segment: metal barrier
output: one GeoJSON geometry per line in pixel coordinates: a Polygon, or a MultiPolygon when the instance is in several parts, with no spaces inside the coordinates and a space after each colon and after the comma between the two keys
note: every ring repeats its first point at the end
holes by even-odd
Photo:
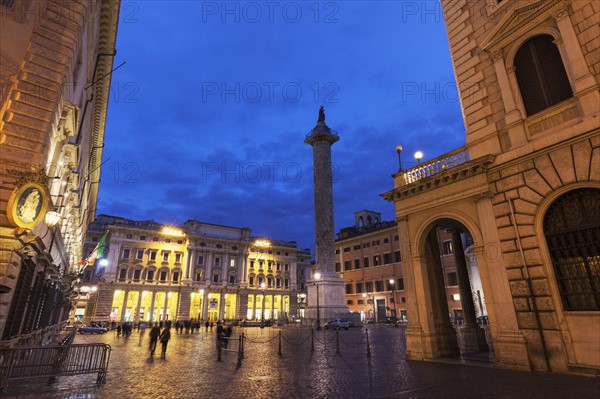
{"type": "Polygon", "coordinates": [[[237,365],[240,366],[241,362],[244,357],[244,334],[240,334],[239,338],[226,337],[224,336],[216,338],[217,357],[217,361],[222,361],[222,352],[232,352],[237,353],[237,365]],[[238,348],[236,349],[231,348],[229,350],[229,343],[238,341],[238,348]]]}
{"type": "Polygon", "coordinates": [[[49,378],[49,382],[53,382],[56,377],[94,373],[98,373],[96,383],[100,384],[105,383],[111,349],[110,345],[99,343],[95,344],[76,344],[0,349],[0,389],[5,392],[10,381],[35,378],[49,378]]]}

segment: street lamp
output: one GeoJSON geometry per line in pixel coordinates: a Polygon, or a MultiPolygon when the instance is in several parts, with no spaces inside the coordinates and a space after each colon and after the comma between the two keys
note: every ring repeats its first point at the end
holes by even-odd
{"type": "Polygon", "coordinates": [[[419,165],[421,160],[423,157],[423,153],[420,151],[416,151],[418,152],[415,152],[414,156],[418,163],[419,165]]]}
{"type": "Polygon", "coordinates": [[[395,293],[394,286],[396,281],[392,278],[390,278],[389,283],[392,294],[391,299],[391,305],[392,303],[391,312],[392,320],[394,321],[394,325],[397,326],[396,321],[395,293]]]}
{"type": "Polygon", "coordinates": [[[402,171],[401,154],[403,147],[401,145],[397,145],[396,147],[396,151],[398,155],[399,167],[399,171],[402,171]]]}
{"type": "Polygon", "coordinates": [[[316,330],[321,330],[320,314],[319,297],[319,281],[321,277],[321,275],[318,271],[314,274],[314,278],[317,291],[316,296],[317,294],[317,299],[316,303],[317,307],[316,328],[316,330]]]}
{"type": "Polygon", "coordinates": [[[261,327],[263,322],[264,324],[264,318],[265,300],[265,290],[266,286],[265,282],[262,282],[260,285],[262,292],[262,298],[261,317],[261,327]]]}

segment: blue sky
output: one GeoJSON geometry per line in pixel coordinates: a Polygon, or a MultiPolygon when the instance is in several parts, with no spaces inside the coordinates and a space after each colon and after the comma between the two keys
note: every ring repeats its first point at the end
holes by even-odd
{"type": "Polygon", "coordinates": [[[105,141],[98,213],[179,225],[189,219],[253,229],[253,234],[297,242],[300,247],[313,247],[312,149],[302,141],[316,123],[319,106],[324,105],[327,125],[339,133],[340,141],[333,145],[335,232],[354,223],[353,212],[365,209],[381,212],[384,220],[394,220],[393,206],[378,196],[394,187],[391,175],[399,169],[395,145],[403,145],[402,160],[406,168],[414,164],[413,153],[420,149],[428,160],[464,145],[465,135],[442,15],[439,2],[369,1],[280,2],[122,1],[115,66],[127,63],[113,72],[105,141]]]}

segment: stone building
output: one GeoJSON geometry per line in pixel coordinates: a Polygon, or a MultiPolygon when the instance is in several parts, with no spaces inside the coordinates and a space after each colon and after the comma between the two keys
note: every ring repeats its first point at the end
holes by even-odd
{"type": "MultiPolygon", "coordinates": [[[[396,221],[382,221],[380,213],[366,210],[354,213],[355,225],[341,229],[336,240],[336,272],[346,283],[345,290],[346,304],[351,312],[361,314],[361,320],[370,319],[374,322],[400,321],[406,323],[408,316],[402,271],[402,251],[396,221]]],[[[453,324],[461,324],[464,319],[457,278],[455,256],[450,233],[442,229],[437,229],[436,233],[439,244],[439,251],[449,315],[453,324]]],[[[484,304],[485,300],[481,294],[480,279],[475,268],[470,267],[469,272],[473,286],[472,295],[476,297],[477,307],[477,316],[487,315],[484,304]]],[[[463,233],[461,240],[468,254],[472,248],[471,237],[463,233]]]]}
{"type": "MultiPolygon", "coordinates": [[[[512,0],[486,1],[443,0],[442,4],[466,129],[466,146],[394,174],[394,188],[383,196],[395,204],[397,225],[403,251],[402,271],[408,308],[407,355],[412,360],[459,356],[456,333],[450,326],[437,254],[438,240],[434,233],[437,226],[451,231],[456,252],[461,253],[459,234],[467,231],[474,241],[473,259],[477,264],[490,323],[489,334],[495,363],[501,367],[516,369],[597,373],[600,368],[600,96],[599,88],[600,69],[599,46],[600,6],[596,2],[551,0],[525,2],[512,0]]],[[[459,330],[463,351],[488,350],[479,332],[474,326],[476,305],[463,300],[465,325],[459,330]]],[[[461,298],[465,298],[470,284],[465,257],[458,256],[457,272],[461,298]]]]}
{"type": "Polygon", "coordinates": [[[0,4],[0,245],[0,346],[9,346],[45,344],[54,340],[71,307],[71,283],[75,274],[72,268],[82,257],[82,246],[88,224],[95,216],[102,151],[120,4],[118,0],[92,1],[84,0],[62,1],[2,0],[0,4]]]}
{"type": "Polygon", "coordinates": [[[101,214],[89,227],[86,248],[90,252],[107,230],[106,266],[95,265],[84,268],[77,304],[73,318],[79,321],[126,322],[199,319],[206,320],[269,320],[284,322],[300,313],[297,306],[299,297],[306,297],[307,268],[310,264],[310,250],[297,248],[296,243],[251,236],[251,229],[219,225],[189,220],[182,226],[167,226],[151,221],[136,221],[101,214]]]}

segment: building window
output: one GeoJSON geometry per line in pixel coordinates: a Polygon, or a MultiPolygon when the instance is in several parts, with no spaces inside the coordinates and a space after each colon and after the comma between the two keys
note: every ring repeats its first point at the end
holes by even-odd
{"type": "Polygon", "coordinates": [[[276,278],[276,285],[277,287],[281,287],[281,278],[276,278]]]}
{"type": "Polygon", "coordinates": [[[350,247],[344,247],[343,251],[346,253],[346,252],[350,252],[350,247]]]}
{"type": "Polygon", "coordinates": [[[220,257],[216,257],[214,260],[214,265],[216,266],[220,266],[220,257]]]}
{"type": "Polygon", "coordinates": [[[155,274],[154,270],[149,270],[147,273],[147,281],[153,281],[154,279],[154,272],[155,274]]]}
{"type": "Polygon", "coordinates": [[[373,247],[374,246],[376,246],[380,245],[380,240],[376,240],[372,242],[373,247]]]}
{"type": "Polygon", "coordinates": [[[442,249],[443,255],[449,255],[453,253],[453,247],[452,242],[451,240],[447,240],[442,243],[442,249]]]}
{"type": "Polygon", "coordinates": [[[359,250],[360,249],[360,245],[354,245],[353,249],[355,250],[359,250]]]}
{"type": "Polygon", "coordinates": [[[126,280],[127,274],[127,269],[120,269],[119,274],[119,280],[120,282],[124,282],[126,280]]]}
{"type": "Polygon", "coordinates": [[[252,286],[254,285],[254,276],[250,276],[249,279],[249,285],[252,286]]]}
{"type": "Polygon", "coordinates": [[[169,252],[163,252],[162,261],[164,262],[168,262],[169,260],[169,252]]]}
{"type": "Polygon", "coordinates": [[[273,287],[273,279],[270,277],[268,277],[267,280],[267,286],[271,287],[272,285],[273,287]]]}
{"type": "Polygon", "coordinates": [[[236,263],[235,259],[230,259],[230,268],[234,268],[236,267],[236,263]]]}
{"type": "Polygon", "coordinates": [[[377,266],[381,265],[381,257],[380,255],[376,255],[374,256],[373,257],[373,266],[377,266]]]}
{"type": "Polygon", "coordinates": [[[254,269],[254,264],[255,264],[254,260],[251,260],[250,263],[249,267],[250,269],[254,269]]]}
{"type": "Polygon", "coordinates": [[[159,278],[161,282],[166,282],[167,280],[167,278],[168,272],[163,270],[164,271],[160,271],[160,276],[159,278]]]}
{"type": "Polygon", "coordinates": [[[354,262],[354,267],[355,269],[359,269],[361,268],[360,259],[355,259],[354,262]]]}
{"type": "Polygon", "coordinates": [[[335,250],[335,254],[340,254],[340,252],[339,248],[335,250]]]}
{"type": "Polygon", "coordinates": [[[151,261],[156,261],[157,251],[151,251],[149,255],[150,262],[151,261]]]}
{"type": "Polygon", "coordinates": [[[284,279],[284,286],[285,288],[289,288],[289,281],[288,279],[284,279]]]}
{"type": "Polygon", "coordinates": [[[176,263],[180,263],[181,261],[181,255],[180,253],[176,253],[175,256],[175,261],[176,263]]]}
{"type": "Polygon", "coordinates": [[[395,251],[394,254],[394,262],[397,263],[401,262],[401,252],[399,251],[395,251]]]}
{"type": "Polygon", "coordinates": [[[341,266],[340,262],[336,262],[335,264],[336,272],[341,272],[341,266]]]}
{"type": "Polygon", "coordinates": [[[130,255],[130,249],[124,249],[123,252],[123,258],[125,259],[129,259],[130,255]]]}
{"type": "Polygon", "coordinates": [[[146,239],[146,236],[142,235],[141,237],[140,235],[140,240],[143,241],[147,240],[146,239]]]}
{"type": "Polygon", "coordinates": [[[172,279],[173,282],[177,283],[179,280],[179,272],[173,272],[172,279]]]}
{"type": "Polygon", "coordinates": [[[196,270],[195,277],[195,281],[201,281],[202,277],[202,270],[198,270],[197,272],[196,270]]]}
{"type": "Polygon", "coordinates": [[[401,277],[397,279],[397,289],[400,290],[404,290],[404,281],[402,277],[401,277]]]}
{"type": "Polygon", "coordinates": [[[367,257],[366,256],[363,260],[363,264],[364,268],[368,268],[369,266],[369,258],[367,257]]]}
{"type": "Polygon", "coordinates": [[[126,234],[126,239],[132,239],[132,234],[126,234]]]}
{"type": "Polygon", "coordinates": [[[397,235],[394,236],[394,241],[399,241],[399,236],[397,235]]]}
{"type": "Polygon", "coordinates": [[[140,279],[141,274],[141,270],[140,269],[136,269],[135,271],[134,269],[134,273],[133,277],[134,281],[139,281],[140,279]]]}
{"type": "Polygon", "coordinates": [[[543,227],[546,240],[564,310],[569,311],[600,311],[600,189],[592,188],[584,188],[567,192],[552,203],[544,216],[543,227]]]}
{"type": "Polygon", "coordinates": [[[458,285],[457,276],[456,272],[449,272],[448,274],[447,272],[448,282],[448,286],[456,286],[458,285]]]}
{"type": "MultiPolygon", "coordinates": [[[[289,271],[289,264],[287,263],[285,263],[284,267],[286,272],[289,271]]],[[[287,257],[287,252],[286,255],[287,257]]]]}
{"type": "Polygon", "coordinates": [[[357,299],[357,304],[360,305],[364,305],[364,300],[360,299],[358,301],[357,299]]]}
{"type": "Polygon", "coordinates": [[[158,237],[153,237],[152,240],[153,242],[157,242],[158,241],[158,237]]]}
{"type": "Polygon", "coordinates": [[[352,265],[350,260],[344,262],[344,271],[348,271],[352,269],[352,265]]]}
{"type": "Polygon", "coordinates": [[[388,264],[392,263],[392,258],[391,253],[385,253],[383,256],[384,264],[388,264]]]}
{"type": "Polygon", "coordinates": [[[365,287],[367,292],[373,292],[373,285],[372,281],[369,281],[365,283],[365,287]]]}
{"type": "Polygon", "coordinates": [[[353,305],[353,300],[349,300],[351,299],[347,300],[347,305],[353,305]]]}
{"type": "Polygon", "coordinates": [[[533,37],[524,43],[516,53],[514,61],[515,71],[523,103],[528,116],[535,114],[549,107],[572,97],[573,93],[558,49],[552,36],[545,34],[533,37]]]}
{"type": "Polygon", "coordinates": [[[140,260],[144,258],[143,257],[144,251],[142,250],[137,250],[136,257],[136,259],[140,260]]]}
{"type": "Polygon", "coordinates": [[[346,284],[346,294],[352,294],[353,292],[353,288],[352,284],[346,284]]]}
{"type": "Polygon", "coordinates": [[[276,269],[279,273],[281,270],[281,264],[280,262],[276,262],[276,269]]]}
{"type": "Polygon", "coordinates": [[[389,243],[389,238],[384,238],[383,243],[384,241],[384,245],[385,244],[389,243]]]}
{"type": "Polygon", "coordinates": [[[271,261],[266,262],[268,263],[268,271],[272,271],[272,268],[273,262],[271,261]]]}
{"type": "Polygon", "coordinates": [[[230,284],[234,284],[235,282],[235,275],[229,275],[229,282],[230,284]]]}
{"type": "Polygon", "coordinates": [[[375,289],[377,292],[381,292],[384,291],[383,281],[379,280],[375,282],[375,289]]]}
{"type": "Polygon", "coordinates": [[[362,293],[363,291],[363,283],[361,282],[357,282],[356,285],[356,293],[362,293]]]}
{"type": "Polygon", "coordinates": [[[213,277],[212,282],[218,283],[219,281],[219,274],[213,274],[213,277]]]}

